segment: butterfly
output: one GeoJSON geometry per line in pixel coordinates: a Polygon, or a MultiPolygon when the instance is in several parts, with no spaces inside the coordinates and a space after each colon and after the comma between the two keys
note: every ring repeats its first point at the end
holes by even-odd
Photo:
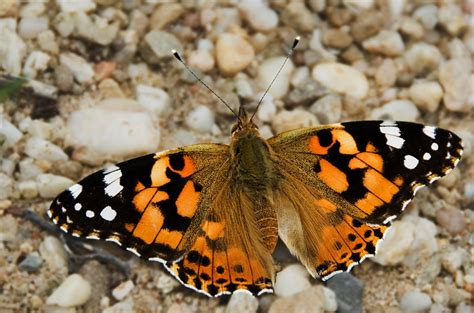
{"type": "Polygon", "coordinates": [[[147,155],[120,163],[90,175],[61,193],[51,204],[47,214],[62,230],[74,236],[113,242],[144,259],[162,263],[174,277],[186,286],[210,296],[217,296],[244,289],[254,295],[271,292],[275,279],[275,268],[272,255],[279,237],[313,276],[325,280],[337,273],[347,271],[375,253],[393,219],[400,215],[420,187],[430,184],[452,170],[460,160],[463,149],[461,139],[449,130],[409,122],[363,121],[304,128],[285,132],[266,140],[261,137],[252,116],[241,105],[229,144],[198,144],[147,155]]]}

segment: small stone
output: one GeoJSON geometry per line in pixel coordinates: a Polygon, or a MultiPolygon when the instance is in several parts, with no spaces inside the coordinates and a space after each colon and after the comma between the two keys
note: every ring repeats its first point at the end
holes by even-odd
{"type": "Polygon", "coordinates": [[[37,197],[38,193],[36,182],[32,181],[21,181],[23,182],[19,182],[17,186],[18,190],[23,198],[26,199],[32,199],[36,197],[37,197]]]}
{"type": "Polygon", "coordinates": [[[108,78],[101,81],[98,86],[98,89],[103,97],[104,98],[106,99],[111,98],[126,98],[126,97],[123,91],[120,86],[114,79],[108,78]]]}
{"type": "Polygon", "coordinates": [[[312,105],[309,109],[311,113],[315,114],[319,121],[323,124],[327,124],[336,123],[340,121],[342,113],[342,101],[340,96],[334,94],[330,94],[322,97],[312,104],[312,105]]]}
{"type": "Polygon", "coordinates": [[[185,14],[185,9],[182,4],[178,2],[179,3],[163,3],[159,5],[153,13],[150,19],[150,29],[155,30],[160,30],[164,28],[178,19],[184,12],[185,14]]]}
{"type": "Polygon", "coordinates": [[[412,71],[414,75],[418,75],[422,73],[430,72],[438,68],[439,65],[442,60],[442,56],[440,52],[436,46],[431,45],[424,43],[416,43],[408,49],[408,50],[403,56],[408,67],[412,71]]]}
{"type": "Polygon", "coordinates": [[[405,35],[409,36],[414,39],[419,40],[423,38],[425,34],[425,32],[423,26],[417,21],[413,19],[409,18],[404,18],[400,26],[400,32],[405,35]]]}
{"type": "Polygon", "coordinates": [[[276,278],[276,282],[274,288],[275,294],[278,296],[285,297],[293,295],[298,293],[310,287],[311,285],[308,276],[308,272],[305,267],[299,264],[293,264],[286,267],[281,271],[277,273],[276,278]]]}
{"type": "Polygon", "coordinates": [[[449,298],[449,305],[452,306],[456,306],[465,301],[466,301],[470,300],[472,296],[471,293],[465,290],[458,288],[457,288],[453,285],[446,285],[446,290],[448,294],[449,298]]]}
{"type": "Polygon", "coordinates": [[[408,100],[394,100],[383,105],[382,107],[374,109],[370,114],[370,119],[381,120],[407,121],[413,122],[416,121],[420,114],[415,104],[408,100]]]}
{"type": "Polygon", "coordinates": [[[39,2],[32,2],[28,3],[22,4],[19,15],[22,17],[37,17],[45,13],[46,9],[46,7],[45,3],[39,2]]]}
{"type": "Polygon", "coordinates": [[[310,76],[310,72],[308,67],[306,66],[302,66],[295,69],[292,76],[290,81],[292,86],[297,87],[303,87],[309,80],[310,76]]]}
{"type": "Polygon", "coordinates": [[[449,251],[443,254],[442,259],[442,266],[449,272],[454,275],[459,268],[466,262],[466,258],[468,255],[467,251],[462,248],[459,247],[451,251],[449,251]]]}
{"type": "Polygon", "coordinates": [[[44,173],[45,169],[39,166],[36,161],[30,158],[25,158],[19,162],[19,167],[20,171],[19,176],[19,180],[36,180],[36,177],[40,174],[44,173]]]}
{"type": "Polygon", "coordinates": [[[55,68],[55,78],[58,89],[63,92],[67,92],[71,91],[74,85],[74,77],[73,73],[70,68],[64,65],[60,65],[55,68]]]}
{"type": "Polygon", "coordinates": [[[424,312],[429,309],[432,303],[430,296],[425,293],[417,291],[407,291],[402,297],[400,301],[400,309],[404,312],[410,313],[419,312],[424,312]]]}
{"type": "MultiPolygon", "coordinates": [[[[6,215],[4,216],[0,216],[0,243],[6,242],[9,241],[13,241],[16,239],[18,228],[18,224],[15,218],[11,215],[6,215]]],[[[3,174],[1,172],[0,174],[0,183],[1,185],[1,179],[3,174]]],[[[0,185],[0,190],[4,187],[0,185]]]]}
{"type": "Polygon", "coordinates": [[[466,27],[466,23],[460,6],[453,3],[453,4],[447,3],[449,4],[442,5],[439,10],[438,14],[439,22],[452,36],[456,36],[466,27]]]}
{"type": "Polygon", "coordinates": [[[333,290],[336,296],[337,306],[337,312],[342,313],[363,313],[362,305],[363,287],[363,282],[349,273],[340,273],[328,280],[327,285],[331,290],[333,290]]]}
{"type": "Polygon", "coordinates": [[[439,69],[439,79],[445,91],[443,99],[444,100],[444,104],[448,110],[455,111],[469,111],[474,105],[470,98],[472,91],[472,83],[470,70],[471,68],[471,63],[469,59],[453,59],[441,65],[439,69]]]}
{"type": "Polygon", "coordinates": [[[307,32],[313,31],[317,26],[318,19],[309,11],[304,2],[300,1],[290,1],[286,6],[284,10],[281,12],[280,17],[283,23],[284,24],[293,28],[302,33],[307,32]]]}
{"type": "Polygon", "coordinates": [[[35,38],[42,32],[48,30],[49,19],[45,16],[41,16],[39,17],[26,17],[21,19],[18,28],[18,32],[20,36],[24,39],[31,39],[35,38]]]}
{"type": "Polygon", "coordinates": [[[323,313],[326,302],[326,298],[324,289],[322,285],[318,285],[307,288],[300,292],[291,296],[276,299],[271,305],[267,313],[286,313],[290,312],[309,313],[323,313]]]}
{"type": "Polygon", "coordinates": [[[205,50],[195,50],[190,53],[189,58],[189,64],[191,68],[196,68],[201,71],[201,72],[206,73],[214,69],[215,63],[214,57],[213,56],[209,51],[205,50]]]}
{"type": "MultiPolygon", "coordinates": [[[[264,60],[260,65],[258,69],[257,83],[261,90],[265,90],[268,87],[282,65],[286,57],[274,57],[264,60]]],[[[289,89],[290,81],[291,76],[294,69],[294,66],[290,59],[288,60],[270,89],[268,92],[272,95],[274,99],[279,99],[286,95],[289,89]]]]}
{"type": "Polygon", "coordinates": [[[439,225],[449,233],[452,235],[456,235],[464,231],[467,227],[466,223],[467,223],[464,215],[462,211],[456,208],[442,208],[436,212],[436,220],[439,225]]]}
{"type": "Polygon", "coordinates": [[[170,105],[171,100],[167,92],[161,88],[144,85],[139,84],[136,87],[137,102],[148,110],[152,112],[157,115],[159,115],[167,109],[170,105]]]}
{"type": "Polygon", "coordinates": [[[16,13],[18,9],[18,4],[16,0],[3,0],[1,1],[0,2],[0,17],[10,16],[14,16],[16,13]]]}
{"type": "Polygon", "coordinates": [[[377,253],[371,260],[382,265],[395,265],[403,261],[403,260],[410,252],[412,243],[415,237],[416,226],[411,223],[401,220],[403,221],[395,221],[386,234],[384,240],[378,248],[377,253]]]}
{"type": "Polygon", "coordinates": [[[148,33],[145,36],[141,46],[140,52],[142,56],[148,63],[152,64],[156,64],[169,59],[173,56],[171,52],[173,49],[179,52],[183,51],[182,45],[176,36],[168,32],[157,30],[153,30],[148,33]]]}
{"type": "Polygon", "coordinates": [[[398,72],[397,69],[395,62],[391,59],[387,57],[377,69],[375,75],[375,79],[378,85],[386,88],[394,85],[396,81],[398,72]]]}
{"type": "Polygon", "coordinates": [[[371,9],[374,5],[374,0],[343,0],[344,5],[349,8],[354,8],[362,10],[367,10],[371,9]]]}
{"type": "Polygon", "coordinates": [[[474,199],[474,179],[468,179],[465,184],[464,187],[464,197],[467,201],[471,201],[471,203],[474,199]]]}
{"type": "Polygon", "coordinates": [[[65,17],[66,18],[71,18],[74,24],[74,34],[87,40],[104,46],[111,44],[117,36],[120,25],[120,21],[116,21],[109,23],[105,18],[96,16],[90,16],[83,12],[78,12],[65,17]]]}
{"type": "Polygon", "coordinates": [[[55,272],[63,273],[67,273],[67,266],[68,258],[67,253],[62,242],[58,238],[51,236],[46,236],[41,243],[39,247],[39,252],[41,256],[44,260],[47,265],[55,272]]]}
{"type": "Polygon", "coordinates": [[[24,152],[32,158],[40,160],[55,161],[63,161],[68,160],[68,156],[61,148],[54,144],[46,140],[39,137],[32,137],[26,141],[24,152]]]}
{"type": "Polygon", "coordinates": [[[352,23],[351,32],[352,36],[356,42],[361,42],[368,38],[377,34],[382,28],[384,23],[384,19],[381,13],[374,11],[370,11],[363,14],[358,14],[356,20],[352,23]]]}
{"type": "Polygon", "coordinates": [[[91,286],[89,282],[84,279],[81,275],[77,274],[72,274],[65,279],[54,291],[47,299],[46,303],[50,305],[57,305],[61,307],[73,307],[82,305],[86,303],[89,299],[91,295],[91,286]]]}
{"type": "Polygon", "coordinates": [[[337,27],[341,27],[341,26],[349,24],[352,18],[352,16],[351,11],[346,8],[341,8],[332,6],[327,9],[328,17],[329,22],[333,25],[337,27]]]}
{"type": "Polygon", "coordinates": [[[264,2],[260,1],[249,0],[245,0],[239,2],[239,8],[242,12],[245,19],[256,31],[267,32],[273,30],[277,27],[279,21],[277,13],[267,6],[264,2]]]}
{"type": "Polygon", "coordinates": [[[457,305],[455,310],[454,313],[470,313],[474,312],[474,305],[470,305],[466,302],[462,302],[457,305]]]}
{"type": "Polygon", "coordinates": [[[102,313],[118,313],[135,312],[135,306],[134,302],[132,298],[127,298],[126,300],[115,303],[114,305],[103,310],[102,313]]]}
{"type": "Polygon", "coordinates": [[[0,67],[4,69],[8,73],[16,76],[20,75],[21,71],[23,58],[25,57],[27,50],[26,44],[23,42],[22,38],[17,35],[16,32],[5,25],[0,25],[0,67]]]}
{"type": "Polygon", "coordinates": [[[217,40],[216,49],[216,56],[218,67],[222,74],[230,76],[242,71],[251,63],[255,56],[255,53],[253,48],[244,38],[239,35],[228,33],[222,33],[217,40]]]}
{"type": "Polygon", "coordinates": [[[14,125],[10,122],[4,118],[2,114],[0,114],[0,137],[4,137],[3,138],[0,142],[0,147],[2,144],[2,140],[4,140],[3,144],[5,144],[9,146],[12,146],[16,144],[23,136],[22,132],[14,125]]]}
{"type": "Polygon", "coordinates": [[[196,131],[203,132],[203,133],[210,132],[214,123],[214,114],[208,107],[203,105],[199,105],[188,114],[186,118],[186,123],[188,127],[196,131]]]}
{"type": "Polygon", "coordinates": [[[42,198],[49,199],[56,197],[58,194],[70,186],[74,184],[74,181],[66,177],[50,174],[39,174],[36,181],[39,194],[42,198]]]}
{"type": "Polygon", "coordinates": [[[315,66],[312,71],[312,78],[332,90],[359,99],[365,98],[368,92],[369,85],[367,79],[363,73],[354,68],[341,63],[322,63],[315,66]]]}
{"type": "Polygon", "coordinates": [[[235,293],[231,296],[224,313],[256,313],[259,305],[259,301],[254,297],[250,294],[240,292],[242,293],[235,293]]]}
{"type": "Polygon", "coordinates": [[[351,36],[346,32],[342,31],[338,29],[329,29],[323,33],[323,35],[322,40],[324,44],[330,47],[338,49],[343,49],[351,45],[353,40],[351,36]]]}
{"type": "Polygon", "coordinates": [[[290,111],[284,110],[278,113],[275,117],[272,123],[272,127],[276,133],[280,133],[286,131],[304,127],[308,127],[318,125],[319,123],[316,117],[312,114],[306,111],[298,109],[294,109],[296,110],[290,111]]]}
{"type": "Polygon", "coordinates": [[[413,17],[420,21],[426,30],[432,30],[438,23],[438,7],[434,4],[428,4],[417,7],[413,14],[413,17]]]}
{"type": "Polygon", "coordinates": [[[27,254],[23,260],[18,264],[18,268],[22,271],[27,271],[25,272],[32,273],[38,271],[41,266],[43,262],[42,258],[40,256],[37,252],[33,252],[28,254],[27,254]]]}
{"type": "Polygon", "coordinates": [[[338,307],[336,296],[335,292],[331,289],[323,286],[323,292],[325,297],[324,301],[324,305],[323,308],[325,312],[336,312],[338,307]]]}
{"type": "Polygon", "coordinates": [[[429,82],[426,81],[422,82],[418,82],[411,86],[409,90],[409,95],[412,100],[422,111],[431,113],[436,111],[438,108],[441,100],[443,96],[443,90],[441,86],[436,82],[429,82]]]}
{"type": "Polygon", "coordinates": [[[34,79],[38,74],[38,72],[42,72],[46,70],[48,66],[50,59],[51,59],[49,55],[43,52],[39,51],[32,51],[28,57],[27,58],[24,64],[23,73],[26,77],[34,79]]]}
{"type": "Polygon", "coordinates": [[[277,110],[277,108],[275,104],[271,95],[267,95],[263,100],[256,114],[261,121],[266,122],[271,122],[274,118],[276,114],[277,110]]]}
{"type": "Polygon", "coordinates": [[[112,292],[113,297],[117,300],[122,300],[132,291],[135,286],[133,282],[134,281],[128,280],[124,282],[123,282],[113,289],[112,292]]]}
{"type": "Polygon", "coordinates": [[[94,66],[94,68],[97,80],[101,81],[110,78],[112,75],[117,66],[117,63],[113,61],[101,61],[94,66]]]}
{"type": "Polygon", "coordinates": [[[308,65],[312,65],[323,62],[334,62],[338,59],[334,54],[327,50],[323,45],[321,41],[321,30],[317,29],[314,29],[311,38],[309,42],[309,46],[311,50],[305,52],[304,57],[304,62],[308,65]]]}
{"type": "Polygon", "coordinates": [[[75,79],[80,83],[88,84],[92,83],[95,73],[92,65],[88,63],[85,59],[78,55],[70,52],[60,53],[59,60],[60,58],[60,64],[67,67],[72,73],[75,79]]]}
{"type": "Polygon", "coordinates": [[[67,128],[66,143],[73,146],[76,150],[73,157],[78,160],[87,160],[94,163],[101,162],[106,159],[113,158],[118,158],[122,159],[127,157],[144,154],[157,151],[160,139],[160,130],[150,114],[144,111],[138,103],[129,99],[115,98],[111,98],[102,101],[92,108],[84,109],[77,111],[71,113],[67,123],[67,128]],[[104,116],[107,116],[107,123],[104,123],[104,116]]]}
{"type": "Polygon", "coordinates": [[[365,57],[361,50],[355,45],[352,45],[344,51],[341,55],[342,59],[346,61],[351,64],[359,60],[361,60],[365,58],[365,57]]]}
{"type": "Polygon", "coordinates": [[[92,0],[71,1],[69,0],[56,0],[56,2],[59,6],[62,12],[78,12],[82,11],[87,12],[94,10],[95,10],[96,6],[95,2],[92,0]]]}
{"type": "Polygon", "coordinates": [[[306,106],[310,104],[322,96],[326,95],[328,92],[327,88],[326,88],[319,83],[314,81],[310,81],[305,84],[290,91],[285,99],[285,107],[291,108],[301,106],[306,106]]]}
{"type": "Polygon", "coordinates": [[[364,41],[362,45],[368,51],[372,53],[377,53],[392,57],[401,55],[405,50],[405,46],[401,37],[399,33],[395,31],[382,30],[375,36],[368,39],[364,41]]]}

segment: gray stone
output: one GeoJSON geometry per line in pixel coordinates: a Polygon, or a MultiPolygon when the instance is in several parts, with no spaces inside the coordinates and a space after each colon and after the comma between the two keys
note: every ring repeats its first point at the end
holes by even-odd
{"type": "Polygon", "coordinates": [[[18,264],[19,269],[23,271],[30,272],[34,272],[38,271],[41,266],[43,262],[43,260],[37,252],[33,252],[28,254],[27,254],[25,258],[18,264]]]}
{"type": "Polygon", "coordinates": [[[285,99],[285,104],[287,108],[293,108],[299,106],[306,106],[312,103],[312,102],[328,93],[328,89],[317,82],[312,81],[295,88],[289,92],[285,99]]]}
{"type": "Polygon", "coordinates": [[[349,273],[339,273],[327,281],[327,286],[335,292],[338,310],[336,311],[339,313],[354,313],[363,312],[362,304],[363,284],[360,280],[349,273]]]}
{"type": "Polygon", "coordinates": [[[142,43],[140,51],[142,56],[147,62],[152,64],[156,64],[164,60],[170,59],[172,56],[171,50],[175,49],[182,54],[183,48],[179,40],[172,34],[168,32],[156,30],[153,30],[146,34],[142,43]]]}

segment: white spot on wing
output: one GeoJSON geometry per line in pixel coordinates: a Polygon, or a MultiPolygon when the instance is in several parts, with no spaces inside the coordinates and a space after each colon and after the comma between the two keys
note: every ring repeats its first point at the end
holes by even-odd
{"type": "Polygon", "coordinates": [[[404,139],[400,137],[401,133],[400,129],[394,123],[392,124],[388,124],[387,122],[383,122],[385,123],[382,123],[380,129],[381,133],[385,134],[386,139],[387,139],[386,143],[390,146],[397,149],[401,149],[405,141],[404,139]]]}
{"type": "Polygon", "coordinates": [[[100,216],[105,220],[110,221],[114,220],[117,214],[117,212],[110,207],[112,206],[107,206],[101,211],[100,216]]]}
{"type": "Polygon", "coordinates": [[[89,210],[87,210],[85,214],[87,218],[88,216],[88,218],[92,218],[96,215],[95,214],[93,211],[89,210]]]}
{"type": "Polygon", "coordinates": [[[400,136],[401,134],[400,129],[398,127],[394,126],[391,126],[387,127],[381,127],[380,129],[382,133],[396,136],[400,136]]]}
{"type": "Polygon", "coordinates": [[[117,166],[115,165],[111,165],[113,166],[108,167],[103,170],[103,174],[106,174],[116,171],[121,169],[117,166]]]}
{"type": "Polygon", "coordinates": [[[108,172],[104,171],[105,176],[104,176],[103,180],[106,185],[105,190],[105,192],[108,196],[113,197],[115,196],[123,190],[123,186],[120,183],[120,178],[122,177],[122,173],[120,169],[116,166],[114,166],[112,171],[108,172]]]}
{"type": "Polygon", "coordinates": [[[82,191],[83,188],[82,185],[78,184],[75,184],[68,188],[68,189],[70,192],[72,197],[75,199],[79,196],[82,191]]]}
{"type": "Polygon", "coordinates": [[[74,209],[77,211],[79,211],[83,208],[82,207],[81,203],[77,203],[74,205],[74,209]]]}
{"type": "Polygon", "coordinates": [[[431,148],[433,151],[437,151],[439,149],[439,145],[436,143],[432,143],[431,148]]]}
{"type": "Polygon", "coordinates": [[[140,255],[136,249],[129,247],[127,247],[126,250],[127,250],[135,254],[135,255],[140,256],[140,255]]]}
{"type": "Polygon", "coordinates": [[[425,153],[423,156],[423,160],[430,160],[431,159],[431,155],[429,153],[425,153]]]}
{"type": "Polygon", "coordinates": [[[410,155],[406,155],[404,159],[404,166],[408,169],[412,169],[416,168],[419,162],[420,161],[416,158],[410,155]]]}
{"type": "Polygon", "coordinates": [[[405,141],[403,138],[391,135],[386,135],[387,140],[386,144],[397,149],[401,149],[405,141]]]}
{"type": "Polygon", "coordinates": [[[437,138],[436,137],[436,128],[432,126],[425,126],[423,129],[423,133],[429,137],[433,139],[437,138]]]}
{"type": "Polygon", "coordinates": [[[124,187],[121,185],[119,180],[117,180],[113,182],[105,187],[105,189],[104,189],[106,194],[111,197],[114,197],[123,190],[124,187]]]}

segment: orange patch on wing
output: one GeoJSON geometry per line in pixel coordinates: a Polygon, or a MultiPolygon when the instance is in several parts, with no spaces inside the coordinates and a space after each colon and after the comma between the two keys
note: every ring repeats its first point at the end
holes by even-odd
{"type": "Polygon", "coordinates": [[[354,204],[368,215],[372,214],[375,209],[383,205],[385,203],[373,194],[369,192],[368,192],[364,198],[359,200],[354,204]]]}
{"type": "Polygon", "coordinates": [[[376,147],[370,143],[368,143],[365,149],[367,153],[368,152],[376,152],[378,151],[376,147]]]}
{"type": "Polygon", "coordinates": [[[203,226],[202,228],[206,234],[209,239],[214,240],[215,240],[224,236],[224,232],[225,224],[224,222],[218,222],[206,221],[203,226]]]}
{"type": "Polygon", "coordinates": [[[182,170],[178,171],[175,171],[181,175],[181,177],[187,177],[191,175],[196,172],[196,168],[194,163],[190,156],[184,156],[184,166],[182,170]]]}
{"type": "Polygon", "coordinates": [[[245,252],[241,249],[233,247],[233,248],[228,249],[228,260],[230,269],[230,273],[232,282],[238,285],[244,283],[248,283],[252,281],[252,275],[250,270],[250,266],[248,258],[245,252]]]}
{"type": "Polygon", "coordinates": [[[146,188],[134,196],[132,202],[137,210],[137,211],[141,213],[144,212],[151,202],[157,202],[168,199],[169,197],[167,193],[160,191],[156,191],[156,189],[154,188],[146,188]]]}
{"type": "Polygon", "coordinates": [[[164,185],[170,181],[166,174],[166,171],[170,166],[168,157],[162,157],[156,161],[153,166],[151,172],[151,182],[152,180],[151,186],[155,187],[164,185]]]}
{"type": "Polygon", "coordinates": [[[340,193],[344,192],[349,186],[346,175],[340,170],[328,161],[323,159],[319,162],[321,170],[318,174],[319,178],[325,183],[332,189],[337,192],[340,193]]]}
{"type": "Polygon", "coordinates": [[[133,232],[133,236],[137,237],[143,240],[146,244],[151,244],[162,227],[164,221],[164,217],[160,211],[160,210],[152,206],[148,206],[137,225],[133,232]]]}
{"type": "Polygon", "coordinates": [[[356,157],[355,157],[351,159],[348,165],[350,169],[354,170],[355,169],[367,168],[367,164],[363,162],[359,159],[356,157]]]}
{"type": "Polygon", "coordinates": [[[339,152],[343,154],[355,154],[359,152],[357,146],[357,145],[352,135],[345,131],[340,129],[337,129],[332,131],[333,136],[340,144],[339,152]]]}
{"type": "Polygon", "coordinates": [[[132,232],[134,230],[135,226],[135,224],[130,223],[126,223],[125,225],[124,223],[124,227],[128,232],[132,232]]]}
{"type": "Polygon", "coordinates": [[[146,188],[143,184],[139,181],[136,185],[134,189],[135,192],[137,193],[141,191],[146,188]]]}
{"type": "Polygon", "coordinates": [[[357,158],[358,158],[369,165],[370,166],[380,172],[384,171],[383,170],[383,166],[384,162],[382,157],[379,154],[366,152],[362,152],[362,153],[357,154],[357,158]]]}
{"type": "Polygon", "coordinates": [[[331,213],[336,212],[337,208],[337,206],[328,200],[323,198],[319,199],[314,200],[314,204],[328,213],[331,213]]]}
{"type": "Polygon", "coordinates": [[[200,193],[195,191],[194,184],[192,181],[188,181],[185,185],[178,197],[176,201],[177,213],[184,217],[193,217],[197,207],[199,201],[200,193]]]}
{"type": "Polygon", "coordinates": [[[170,231],[165,229],[161,229],[158,235],[155,240],[155,243],[164,244],[165,244],[169,246],[173,249],[177,247],[181,240],[183,236],[182,232],[176,231],[170,231]]]}
{"type": "Polygon", "coordinates": [[[404,181],[403,177],[399,176],[397,176],[393,182],[398,186],[399,186],[399,187],[403,185],[404,181]]]}
{"type": "Polygon", "coordinates": [[[395,194],[399,192],[399,188],[393,183],[387,179],[382,175],[378,172],[372,169],[368,169],[365,174],[363,181],[364,186],[376,196],[384,201],[384,202],[389,203],[392,199],[395,194]]]}
{"type": "Polygon", "coordinates": [[[333,141],[329,146],[325,147],[321,146],[318,136],[312,136],[310,139],[309,150],[315,154],[320,155],[325,155],[329,152],[328,151],[334,143],[334,138],[333,141]]]}

